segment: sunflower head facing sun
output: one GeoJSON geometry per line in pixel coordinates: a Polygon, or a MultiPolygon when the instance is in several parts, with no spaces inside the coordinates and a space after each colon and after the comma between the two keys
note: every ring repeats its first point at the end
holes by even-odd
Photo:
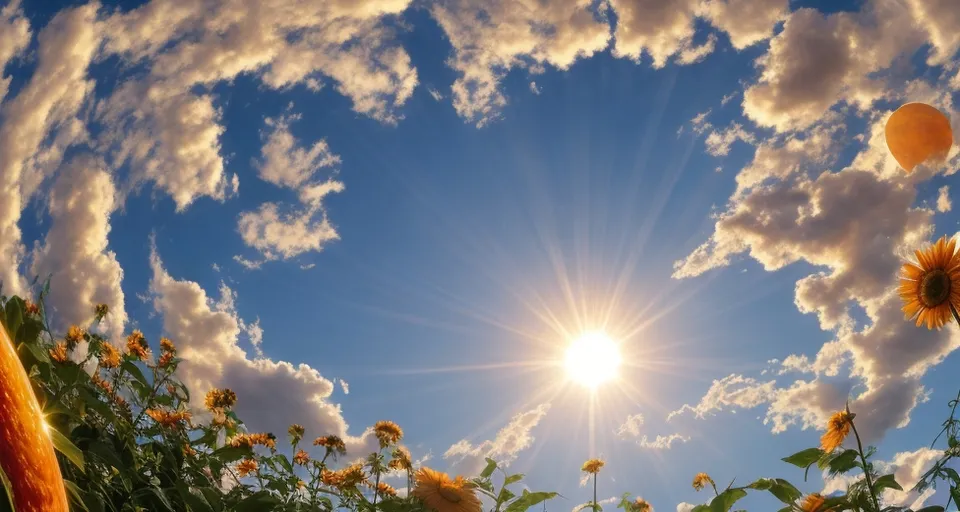
{"type": "Polygon", "coordinates": [[[585,333],[571,343],[566,352],[565,364],[569,377],[574,381],[592,390],[617,377],[621,361],[620,351],[618,344],[602,331],[591,331],[585,333]]]}
{"type": "Polygon", "coordinates": [[[416,485],[411,494],[420,499],[427,508],[435,512],[481,512],[481,502],[474,493],[473,484],[467,481],[461,476],[451,479],[447,474],[424,467],[417,471],[415,477],[416,485]]]}
{"type": "Polygon", "coordinates": [[[956,253],[956,240],[943,236],[929,249],[916,251],[917,263],[909,262],[904,263],[900,280],[899,293],[904,303],[903,310],[907,319],[916,319],[917,326],[925,324],[928,329],[939,329],[951,320],[954,309],[960,305],[960,254],[956,253]]]}

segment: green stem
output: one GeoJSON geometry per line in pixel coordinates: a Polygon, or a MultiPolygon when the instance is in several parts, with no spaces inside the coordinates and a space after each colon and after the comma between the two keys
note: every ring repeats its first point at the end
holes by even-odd
{"type": "Polygon", "coordinates": [[[855,436],[857,442],[858,450],[861,459],[866,480],[872,499],[874,503],[876,512],[880,512],[880,505],[874,487],[866,458],[863,449],[860,437],[853,421],[851,418],[850,424],[855,436]]]}
{"type": "Polygon", "coordinates": [[[592,507],[594,511],[595,512],[599,512],[598,510],[597,495],[597,473],[594,473],[594,477],[593,496],[593,502],[592,507]]]}
{"type": "Polygon", "coordinates": [[[719,493],[714,482],[711,479],[711,485],[715,493],[715,496],[719,497],[719,493]]]}

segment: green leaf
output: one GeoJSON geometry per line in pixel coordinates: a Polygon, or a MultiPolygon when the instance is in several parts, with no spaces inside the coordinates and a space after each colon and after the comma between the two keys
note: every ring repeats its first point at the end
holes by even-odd
{"type": "Polygon", "coordinates": [[[489,478],[497,467],[497,462],[489,458],[486,458],[487,465],[484,469],[480,474],[480,478],[489,478]]]}
{"type": "Polygon", "coordinates": [[[81,496],[81,492],[78,486],[74,482],[67,480],[63,481],[71,503],[85,511],[90,512],[89,509],[84,502],[81,496]]]}
{"type": "Polygon", "coordinates": [[[62,454],[74,464],[81,472],[85,474],[84,455],[77,446],[69,439],[53,427],[48,427],[47,429],[56,450],[62,454]]]}
{"type": "Polygon", "coordinates": [[[771,493],[782,502],[788,504],[792,504],[801,497],[802,493],[788,481],[781,479],[761,479],[747,486],[747,487],[758,490],[765,490],[771,493]]]}
{"type": "Polygon", "coordinates": [[[530,492],[524,491],[523,495],[508,505],[504,512],[524,512],[529,508],[560,495],[555,492],[530,492]]]}
{"type": "Polygon", "coordinates": [[[281,454],[277,454],[274,458],[280,462],[280,463],[288,472],[293,473],[294,471],[290,461],[285,455],[281,454]]]}
{"type": "Polygon", "coordinates": [[[902,491],[903,489],[900,484],[896,482],[894,474],[888,474],[880,477],[875,480],[874,484],[875,490],[879,491],[886,488],[889,488],[897,490],[902,491]]]}
{"type": "Polygon", "coordinates": [[[19,329],[22,324],[24,315],[25,304],[23,300],[16,296],[8,300],[4,308],[5,312],[4,324],[11,340],[16,340],[19,329]]]}
{"type": "Polygon", "coordinates": [[[780,460],[804,469],[805,469],[818,461],[824,454],[823,450],[816,448],[809,448],[796,453],[780,460]]]}
{"type": "Polygon", "coordinates": [[[254,455],[253,451],[248,447],[241,446],[237,447],[227,446],[214,451],[211,455],[211,457],[215,458],[224,463],[234,462],[242,458],[254,455]]]}
{"type": "Polygon", "coordinates": [[[736,502],[747,495],[746,491],[740,488],[730,488],[721,493],[711,501],[709,510],[712,512],[728,512],[736,502]]]}
{"type": "Polygon", "coordinates": [[[264,510],[273,510],[270,508],[280,504],[278,499],[266,492],[261,491],[250,496],[239,503],[235,507],[231,508],[231,512],[260,512],[264,510]]]}
{"type": "Polygon", "coordinates": [[[2,490],[6,499],[0,499],[0,510],[8,510],[11,512],[15,512],[15,508],[13,500],[13,495],[11,483],[7,477],[2,467],[0,467],[0,484],[2,484],[2,490]],[[8,508],[4,505],[10,506],[8,508]]]}
{"type": "Polygon", "coordinates": [[[147,388],[152,388],[139,367],[131,361],[127,360],[129,361],[125,361],[121,364],[121,368],[128,373],[138,381],[142,385],[147,388]]]}
{"type": "Polygon", "coordinates": [[[514,475],[510,475],[505,478],[504,482],[504,486],[515,483],[522,480],[525,476],[522,474],[516,474],[514,475]]]}
{"type": "Polygon", "coordinates": [[[843,452],[829,461],[828,465],[830,474],[833,475],[845,473],[858,466],[858,460],[859,454],[856,450],[848,449],[843,452]]]}

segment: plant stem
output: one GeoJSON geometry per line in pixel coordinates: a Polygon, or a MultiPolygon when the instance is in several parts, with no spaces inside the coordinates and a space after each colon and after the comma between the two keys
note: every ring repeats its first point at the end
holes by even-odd
{"type": "Polygon", "coordinates": [[[719,494],[716,487],[715,483],[712,481],[711,480],[711,485],[715,493],[715,496],[719,497],[719,494]]]}
{"type": "Polygon", "coordinates": [[[866,458],[863,449],[860,437],[856,428],[853,420],[850,420],[850,424],[855,436],[857,442],[858,450],[862,462],[867,485],[874,503],[876,512],[880,512],[880,506],[874,487],[866,458]]]}
{"type": "Polygon", "coordinates": [[[593,499],[593,502],[592,507],[594,511],[595,512],[599,512],[598,510],[597,495],[597,473],[594,473],[593,499]]]}

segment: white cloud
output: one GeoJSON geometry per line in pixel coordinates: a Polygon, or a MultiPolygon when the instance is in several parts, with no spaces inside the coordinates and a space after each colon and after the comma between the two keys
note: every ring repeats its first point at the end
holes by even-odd
{"type": "Polygon", "coordinates": [[[114,185],[104,163],[92,156],[85,154],[74,157],[60,174],[49,195],[48,208],[52,223],[42,245],[38,243],[32,254],[32,272],[44,278],[52,276],[48,303],[55,313],[60,328],[75,324],[85,327],[91,324],[94,318],[94,305],[105,302],[110,308],[110,313],[102,321],[100,327],[112,341],[118,342],[122,339],[127,317],[122,283],[123,271],[113,251],[108,250],[108,237],[110,230],[110,218],[116,207],[114,185]]]}
{"type": "Polygon", "coordinates": [[[311,204],[282,213],[279,204],[273,203],[264,203],[257,210],[241,213],[238,222],[238,229],[244,242],[249,246],[257,249],[265,260],[288,259],[309,251],[321,251],[326,244],[339,239],[339,235],[328,219],[325,211],[320,203],[320,199],[329,193],[342,191],[344,187],[342,183],[337,181],[330,181],[323,184],[312,192],[303,191],[308,195],[311,204]]]}
{"type": "Polygon", "coordinates": [[[755,379],[736,374],[732,374],[721,379],[713,381],[712,385],[697,405],[693,406],[686,404],[679,409],[670,413],[667,418],[668,421],[677,416],[687,412],[693,413],[696,418],[703,418],[707,415],[730,408],[752,408],[769,401],[776,385],[775,381],[760,382],[755,379]]]}
{"type": "Polygon", "coordinates": [[[519,452],[529,447],[534,440],[531,432],[546,414],[550,407],[549,403],[544,403],[533,409],[515,415],[507,425],[502,428],[492,440],[487,440],[475,445],[465,439],[461,440],[453,445],[444,453],[443,458],[451,460],[450,465],[453,473],[469,476],[476,476],[485,466],[485,458],[492,458],[499,463],[508,464],[516,459],[519,452]]]}
{"type": "Polygon", "coordinates": [[[331,152],[325,140],[319,140],[308,149],[300,146],[290,131],[289,126],[290,121],[300,120],[300,115],[266,120],[266,125],[272,129],[266,136],[267,141],[261,149],[261,158],[256,164],[260,179],[276,185],[295,189],[310,180],[318,170],[331,167],[340,163],[340,157],[331,152]]]}
{"type": "Polygon", "coordinates": [[[263,356],[262,346],[263,334],[263,330],[260,326],[260,320],[258,316],[254,322],[250,323],[241,322],[241,327],[247,335],[257,357],[262,358],[263,356]]]}
{"type": "Polygon", "coordinates": [[[303,424],[311,435],[335,434],[344,437],[350,456],[361,456],[375,450],[376,441],[369,429],[360,436],[351,436],[338,404],[329,403],[328,399],[333,392],[334,384],[308,365],[277,361],[266,358],[251,358],[238,346],[242,323],[235,309],[236,295],[230,288],[222,284],[220,300],[214,300],[195,282],[175,279],[165,269],[154,246],[150,258],[152,273],[150,289],[154,309],[162,316],[164,333],[177,343],[183,362],[180,367],[181,378],[191,390],[194,406],[201,411],[204,394],[213,387],[228,387],[238,394],[237,413],[253,431],[283,432],[292,423],[303,424]]]}
{"type": "Polygon", "coordinates": [[[431,87],[427,87],[428,92],[435,101],[440,101],[444,99],[444,95],[437,90],[438,89],[431,87]]]}
{"type": "Polygon", "coordinates": [[[952,208],[952,202],[950,198],[949,191],[949,186],[945,185],[939,188],[936,203],[936,210],[941,213],[949,212],[952,208]]]}
{"type": "MultiPolygon", "coordinates": [[[[905,490],[901,491],[890,489],[884,490],[882,495],[883,503],[887,506],[906,507],[912,510],[917,510],[923,507],[925,502],[934,494],[935,489],[928,489],[922,493],[918,493],[912,490],[923,474],[930,469],[942,453],[939,451],[924,447],[913,451],[896,453],[891,461],[873,461],[880,474],[893,474],[897,482],[905,490]]],[[[828,494],[839,491],[845,492],[848,486],[862,477],[862,473],[844,475],[830,476],[824,471],[824,485],[823,494],[828,494]]]]}
{"type": "Polygon", "coordinates": [[[912,12],[919,25],[927,32],[927,38],[934,48],[928,59],[928,64],[933,65],[943,64],[953,59],[960,47],[960,14],[954,0],[907,0],[912,12]]]}
{"type": "Polygon", "coordinates": [[[640,434],[640,429],[644,423],[644,419],[643,415],[638,413],[639,414],[629,415],[619,427],[616,432],[617,435],[622,438],[633,437],[638,437],[640,434]]]}
{"type": "Polygon", "coordinates": [[[737,141],[741,141],[748,144],[755,144],[756,140],[753,134],[744,129],[742,125],[738,123],[734,123],[722,130],[715,130],[711,132],[705,141],[707,152],[714,156],[724,156],[728,155],[732,145],[737,141]]]}
{"type": "Polygon", "coordinates": [[[256,270],[260,268],[264,262],[262,261],[249,260],[239,255],[234,255],[232,259],[248,270],[256,270]]]}
{"type": "Polygon", "coordinates": [[[221,111],[214,106],[214,97],[208,94],[199,95],[171,88],[165,82],[131,81],[122,85],[106,100],[99,104],[97,120],[108,127],[101,136],[101,149],[110,155],[114,168],[127,164],[131,165],[130,189],[151,182],[171,196],[178,212],[182,212],[197,199],[204,196],[223,201],[238,190],[238,176],[226,172],[220,142],[224,129],[221,125],[221,111]]]}
{"type": "Polygon", "coordinates": [[[257,12],[238,18],[236,12],[247,12],[248,5],[240,0],[220,0],[204,5],[178,0],[153,0],[139,8],[113,15],[108,21],[109,49],[133,60],[151,58],[150,74],[153,80],[167,83],[168,87],[182,92],[194,84],[210,84],[231,79],[243,73],[255,73],[267,86],[279,89],[302,83],[315,90],[320,86],[319,77],[331,77],[337,91],[352,100],[354,110],[387,123],[394,123],[401,117],[397,111],[411,95],[417,83],[417,75],[406,52],[396,44],[387,20],[403,12],[410,0],[369,0],[353,2],[319,2],[307,4],[285,0],[265,0],[255,6],[257,12]]]}
{"type": "Polygon", "coordinates": [[[344,380],[342,379],[338,379],[338,381],[344,394],[349,394],[349,387],[348,383],[344,380]]]}
{"type": "Polygon", "coordinates": [[[516,68],[529,68],[548,64],[559,69],[567,69],[579,58],[591,56],[607,47],[611,35],[607,22],[590,9],[590,3],[579,0],[557,0],[546,3],[539,2],[495,0],[482,2],[475,0],[439,0],[431,5],[430,12],[449,39],[454,51],[449,64],[459,74],[452,87],[453,104],[459,115],[469,122],[482,126],[498,118],[507,99],[500,87],[501,80],[509,70],[516,68]]]}
{"type": "Polygon", "coordinates": [[[4,100],[9,87],[10,79],[4,76],[4,69],[9,62],[23,52],[29,43],[31,35],[29,22],[23,15],[19,0],[13,0],[0,10],[0,103],[4,100]]]}
{"type": "Polygon", "coordinates": [[[694,23],[701,0],[611,0],[610,4],[617,16],[617,21],[614,31],[614,54],[619,57],[629,58],[639,62],[644,52],[653,59],[653,68],[663,68],[672,56],[683,51],[703,52],[693,44],[695,29],[694,23]]]}
{"type": "Polygon", "coordinates": [[[531,81],[529,85],[529,89],[533,94],[538,95],[542,92],[542,88],[538,87],[535,81],[531,81]]]}
{"type": "Polygon", "coordinates": [[[644,449],[661,450],[668,450],[672,448],[674,444],[689,442],[690,437],[682,435],[678,433],[674,433],[666,436],[657,435],[655,439],[651,440],[645,435],[638,441],[639,446],[644,449]]]}
{"type": "Polygon", "coordinates": [[[735,91],[723,96],[721,100],[721,106],[723,106],[730,102],[735,97],[740,94],[740,91],[735,91]]]}
{"type": "Polygon", "coordinates": [[[677,512],[692,512],[693,510],[697,505],[686,503],[685,502],[677,505],[677,512]]]}
{"type": "Polygon", "coordinates": [[[890,67],[896,57],[917,50],[923,42],[923,34],[915,27],[908,9],[899,3],[870,1],[858,12],[840,12],[825,15],[813,9],[799,9],[790,14],[781,33],[771,40],[769,51],[758,60],[762,73],[759,82],[746,90],[744,96],[744,113],[760,125],[772,127],[782,131],[810,126],[835,104],[842,101],[865,108],[885,94],[886,86],[883,78],[870,75],[890,67]]]}
{"type": "Polygon", "coordinates": [[[705,13],[705,17],[717,28],[727,33],[734,48],[740,50],[767,39],[773,35],[774,26],[785,17],[789,9],[789,0],[713,0],[705,2],[702,8],[705,13]]]}
{"type": "MultiPolygon", "coordinates": [[[[0,278],[5,294],[26,292],[26,284],[19,274],[24,252],[18,221],[24,206],[46,175],[57,168],[67,147],[87,136],[77,116],[93,87],[93,82],[86,78],[87,69],[100,42],[100,32],[96,26],[97,4],[60,11],[38,36],[38,63],[31,77],[19,92],[2,105],[2,124],[0,128],[0,278]]],[[[2,36],[4,54],[13,55],[22,49],[24,21],[20,21],[16,3],[3,8],[0,26],[10,25],[14,27],[10,35],[2,36]]]]}
{"type": "Polygon", "coordinates": [[[316,265],[315,263],[312,263],[308,264],[300,265],[300,269],[303,270],[309,270],[315,267],[316,265]]]}
{"type": "Polygon", "coordinates": [[[760,142],[750,163],[739,172],[736,178],[738,195],[748,190],[769,180],[785,180],[804,170],[819,171],[834,161],[841,144],[842,126],[838,123],[819,124],[805,133],[795,133],[780,137],[776,137],[760,142]]]}
{"type": "Polygon", "coordinates": [[[220,266],[216,263],[212,263],[211,267],[214,271],[219,273],[221,270],[220,266]]]}

